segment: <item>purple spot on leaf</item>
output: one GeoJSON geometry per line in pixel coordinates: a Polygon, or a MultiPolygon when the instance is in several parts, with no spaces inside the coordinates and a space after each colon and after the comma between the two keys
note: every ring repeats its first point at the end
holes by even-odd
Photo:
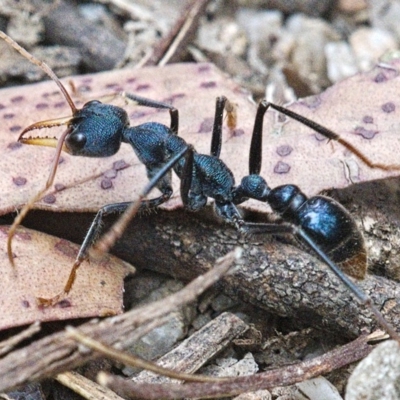
{"type": "Polygon", "coordinates": [[[112,188],[113,186],[112,180],[105,178],[101,180],[101,187],[103,190],[107,190],[112,188]]]}
{"type": "Polygon", "coordinates": [[[20,148],[22,147],[22,143],[18,142],[12,142],[6,147],[11,150],[15,150],[20,148]]]}
{"type": "Polygon", "coordinates": [[[30,304],[29,301],[25,300],[22,300],[22,307],[25,308],[30,308],[30,304]]]}
{"type": "Polygon", "coordinates": [[[10,131],[13,132],[18,132],[23,129],[22,128],[22,127],[18,125],[13,125],[15,126],[10,127],[10,131]]]}
{"type": "Polygon", "coordinates": [[[13,113],[7,113],[3,115],[3,118],[6,119],[10,119],[14,118],[15,114],[13,113]]]}
{"type": "Polygon", "coordinates": [[[365,123],[373,123],[373,118],[374,117],[370,116],[367,115],[363,117],[362,121],[365,123]]]}
{"type": "Polygon", "coordinates": [[[66,104],[66,102],[62,101],[60,102],[58,102],[54,103],[54,108],[61,108],[65,106],[66,104]]]}
{"type": "Polygon", "coordinates": [[[368,130],[363,127],[356,127],[354,131],[354,133],[361,136],[366,139],[368,139],[370,140],[374,138],[376,134],[380,133],[379,132],[375,130],[368,130]]]}
{"type": "Polygon", "coordinates": [[[129,167],[129,164],[124,161],[125,160],[121,159],[113,163],[113,169],[117,170],[117,171],[125,169],[129,167]]]}
{"type": "Polygon", "coordinates": [[[18,103],[24,100],[24,96],[17,96],[12,98],[11,97],[11,102],[14,103],[18,103]]]}
{"type": "Polygon", "coordinates": [[[293,148],[289,145],[282,145],[278,147],[276,151],[278,155],[284,157],[290,155],[293,150],[293,148]]]}
{"type": "Polygon", "coordinates": [[[243,129],[237,128],[238,129],[234,129],[231,134],[232,137],[238,137],[244,135],[245,133],[243,129]]]}
{"type": "Polygon", "coordinates": [[[381,72],[377,74],[374,79],[374,82],[379,83],[381,83],[387,81],[387,79],[386,75],[382,72],[381,72]]]}
{"type": "Polygon", "coordinates": [[[147,113],[143,111],[135,111],[130,114],[130,118],[133,119],[138,119],[143,117],[147,115],[147,113]]]}
{"type": "Polygon", "coordinates": [[[210,70],[210,66],[208,65],[200,65],[198,68],[198,72],[208,72],[210,70]]]}
{"type": "Polygon", "coordinates": [[[14,177],[12,178],[13,182],[16,186],[23,186],[27,183],[27,179],[23,177],[19,176],[18,177],[14,177]]]}
{"type": "Polygon", "coordinates": [[[327,138],[321,134],[320,133],[316,133],[315,135],[314,133],[314,137],[315,137],[317,141],[322,142],[327,140],[327,138]]]}
{"type": "Polygon", "coordinates": [[[148,90],[151,86],[148,84],[141,84],[137,86],[135,90],[138,91],[143,91],[148,90]]]}
{"type": "Polygon", "coordinates": [[[27,232],[18,232],[14,235],[18,238],[25,241],[29,241],[32,240],[31,234],[27,232]]]}
{"type": "Polygon", "coordinates": [[[204,82],[200,84],[200,87],[203,88],[213,88],[217,86],[216,82],[214,81],[207,81],[209,82],[204,82]]]}
{"type": "Polygon", "coordinates": [[[86,84],[82,85],[81,84],[78,88],[78,90],[79,92],[84,93],[90,92],[92,91],[92,87],[90,85],[86,84]]]}
{"type": "Polygon", "coordinates": [[[0,110],[5,109],[3,108],[7,108],[2,104],[0,102],[0,110]]]}
{"type": "Polygon", "coordinates": [[[56,183],[54,186],[56,191],[59,192],[66,189],[66,186],[65,185],[60,183],[56,183]]]}
{"type": "Polygon", "coordinates": [[[60,308],[69,308],[73,305],[71,303],[68,299],[64,299],[62,300],[56,304],[60,308]]]}
{"type": "Polygon", "coordinates": [[[117,175],[117,170],[115,169],[108,169],[110,170],[105,171],[103,175],[104,178],[109,179],[114,179],[117,175]]]}
{"type": "Polygon", "coordinates": [[[275,165],[274,170],[274,172],[278,174],[285,174],[289,172],[290,170],[290,165],[284,162],[280,161],[275,165]]]}
{"type": "Polygon", "coordinates": [[[49,107],[48,103],[39,103],[35,106],[37,110],[47,109],[49,107]]]}
{"type": "Polygon", "coordinates": [[[48,195],[44,196],[43,201],[44,203],[49,204],[54,204],[56,201],[56,196],[53,194],[46,194],[48,195]]]}
{"type": "Polygon", "coordinates": [[[186,94],[184,93],[175,93],[177,94],[173,94],[171,97],[171,99],[172,101],[176,99],[185,98],[186,96],[186,94]]]}
{"type": "Polygon", "coordinates": [[[198,133],[208,133],[212,131],[214,122],[214,118],[205,118],[201,123],[199,129],[198,128],[198,133]]]}
{"type": "Polygon", "coordinates": [[[381,106],[382,111],[384,111],[386,113],[390,113],[395,111],[396,107],[394,103],[392,102],[387,102],[381,106]]]}
{"type": "Polygon", "coordinates": [[[119,83],[109,83],[105,85],[105,88],[108,89],[112,89],[116,88],[120,86],[119,83]]]}

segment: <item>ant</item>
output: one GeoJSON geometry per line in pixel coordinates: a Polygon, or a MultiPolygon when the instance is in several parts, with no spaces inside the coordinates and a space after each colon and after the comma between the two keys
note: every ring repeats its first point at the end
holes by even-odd
{"type": "Polygon", "coordinates": [[[244,234],[291,234],[299,238],[309,246],[353,293],[361,303],[369,307],[379,324],[395,339],[400,342],[400,337],[394,328],[387,322],[368,296],[359,289],[336,264],[342,265],[347,273],[358,279],[362,279],[366,272],[366,250],[362,235],[348,211],[333,199],[322,196],[307,198],[296,185],[284,185],[271,189],[259,174],[261,169],[263,120],[266,111],[271,108],[299,121],[330,139],[340,142],[371,168],[390,169],[400,169],[400,166],[387,166],[371,162],[364,154],[332,131],[287,109],[265,101],[260,102],[256,115],[249,154],[249,172],[236,187],[232,172],[220,158],[224,109],[230,111],[229,103],[225,97],[217,98],[210,154],[199,154],[177,134],[179,122],[178,111],[170,105],[128,94],[124,95],[140,105],[170,110],[170,128],[154,121],[130,128],[127,113],[122,108],[102,103],[97,100],[87,102],[81,109],[77,109],[63,86],[47,65],[33,57],[0,30],[0,36],[26,57],[45,71],[60,87],[72,110],[72,117],[43,121],[32,124],[23,131],[18,139],[21,143],[57,147],[56,157],[45,188],[27,203],[11,227],[8,242],[9,259],[13,265],[11,241],[17,227],[31,207],[53,183],[58,159],[62,149],[73,155],[92,157],[106,157],[116,153],[119,149],[121,142],[129,143],[146,168],[149,182],[140,195],[133,203],[127,202],[106,205],[98,211],[85,238],[62,293],[50,299],[38,299],[44,305],[53,305],[71,290],[77,270],[82,262],[88,257],[88,253],[99,233],[103,216],[112,213],[126,211],[116,228],[97,244],[97,248],[108,249],[122,233],[124,227],[139,209],[158,207],[172,196],[171,173],[172,168],[181,180],[180,193],[184,207],[194,212],[206,206],[208,198],[214,199],[214,207],[218,216],[244,234]],[[249,198],[268,203],[284,222],[280,223],[253,223],[244,221],[236,206],[249,198]],[[23,138],[30,130],[66,125],[67,129],[59,140],[47,138],[23,138]],[[162,193],[159,197],[149,200],[143,200],[155,186],[162,193]]]}

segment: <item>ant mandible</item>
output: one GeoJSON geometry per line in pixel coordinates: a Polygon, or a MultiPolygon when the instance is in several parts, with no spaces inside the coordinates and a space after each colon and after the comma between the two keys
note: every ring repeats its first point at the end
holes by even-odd
{"type": "MultiPolygon", "coordinates": [[[[353,293],[361,303],[369,307],[380,325],[396,340],[400,341],[399,335],[373,304],[370,298],[342,272],[335,262],[343,265],[348,273],[359,279],[364,277],[366,269],[366,251],[362,235],[351,216],[344,207],[332,199],[324,196],[315,196],[308,199],[296,185],[285,185],[271,189],[260,175],[263,121],[265,112],[270,107],[303,123],[330,139],[340,142],[371,168],[396,169],[400,167],[375,164],[357,149],[332,131],[289,110],[265,101],[259,104],[252,136],[249,161],[249,175],[243,178],[240,185],[236,186],[232,172],[219,157],[221,149],[223,113],[228,103],[224,96],[217,99],[210,155],[199,154],[178,135],[178,111],[167,104],[127,94],[128,98],[144,106],[169,109],[171,117],[170,128],[155,121],[130,128],[127,113],[122,108],[102,103],[97,100],[86,103],[81,109],[77,109],[63,86],[46,64],[37,60],[1,31],[0,36],[26,57],[45,71],[60,87],[72,110],[72,117],[38,122],[25,129],[19,137],[21,143],[57,147],[57,155],[45,189],[33,198],[24,208],[10,230],[8,248],[10,261],[14,262],[11,251],[11,240],[16,228],[33,204],[53,182],[58,159],[62,148],[70,154],[91,157],[105,157],[115,154],[119,149],[121,142],[129,143],[146,168],[149,182],[133,206],[128,202],[107,205],[98,212],[82,245],[63,292],[51,299],[40,299],[43,305],[52,305],[70,291],[79,265],[87,258],[88,252],[99,232],[103,216],[110,213],[130,211],[125,221],[136,213],[139,208],[157,207],[172,196],[171,168],[181,180],[181,195],[184,207],[195,212],[205,206],[208,198],[213,198],[217,215],[243,233],[292,234],[300,238],[317,254],[353,293]],[[268,203],[284,222],[279,224],[273,223],[252,223],[244,221],[236,206],[250,198],[268,203]],[[23,138],[24,134],[32,130],[61,125],[66,125],[67,129],[59,140],[46,138],[23,138]],[[160,197],[149,200],[143,200],[155,186],[162,192],[160,197]]],[[[109,240],[113,243],[118,232],[109,240]]]]}

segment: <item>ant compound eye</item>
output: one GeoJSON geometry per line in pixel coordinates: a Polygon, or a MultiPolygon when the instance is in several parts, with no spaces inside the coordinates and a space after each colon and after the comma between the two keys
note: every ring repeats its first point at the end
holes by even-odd
{"type": "Polygon", "coordinates": [[[73,133],[69,135],[68,135],[65,141],[68,148],[72,153],[78,152],[80,150],[85,146],[87,140],[86,136],[82,133],[73,133]]]}

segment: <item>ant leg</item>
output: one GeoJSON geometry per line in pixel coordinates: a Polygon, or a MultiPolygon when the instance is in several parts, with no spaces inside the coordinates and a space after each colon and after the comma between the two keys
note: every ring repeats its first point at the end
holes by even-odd
{"type": "Polygon", "coordinates": [[[179,122],[179,114],[178,109],[166,103],[149,99],[129,93],[124,92],[120,95],[136,102],[139,105],[152,108],[161,109],[168,109],[170,114],[171,121],[170,126],[171,131],[175,134],[178,134],[179,122]]]}
{"type": "Polygon", "coordinates": [[[211,147],[210,154],[215,157],[219,158],[221,150],[222,142],[222,134],[223,114],[227,100],[226,96],[220,96],[222,97],[217,97],[216,101],[214,121],[212,134],[211,147]]]}
{"type": "Polygon", "coordinates": [[[193,173],[194,157],[194,149],[189,147],[189,151],[186,154],[183,168],[181,176],[180,193],[183,203],[186,207],[190,203],[189,197],[189,193],[192,186],[193,173]]]}
{"type": "Polygon", "coordinates": [[[109,95],[101,96],[101,102],[108,103],[119,97],[124,99],[127,105],[130,101],[135,104],[140,105],[146,107],[160,109],[168,109],[170,114],[171,121],[170,124],[170,128],[173,133],[176,134],[178,133],[179,123],[179,113],[177,109],[169,104],[139,96],[129,93],[123,91],[121,92],[117,92],[109,95]]]}
{"type": "MultiPolygon", "coordinates": [[[[158,180],[155,186],[162,194],[158,197],[147,200],[142,200],[140,205],[139,212],[155,208],[168,201],[172,195],[173,192],[171,180],[172,175],[170,170],[166,172],[164,176],[158,180]]],[[[147,175],[150,183],[162,167],[154,170],[149,170],[147,175]]],[[[127,203],[128,205],[131,203],[127,203]]]]}
{"type": "Polygon", "coordinates": [[[327,139],[336,141],[345,147],[370,168],[375,169],[379,169],[387,171],[394,170],[400,170],[400,165],[395,164],[387,165],[379,163],[375,163],[372,161],[363,153],[357,148],[346,140],[341,137],[336,133],[329,129],[309,119],[286,108],[264,101],[263,102],[267,108],[271,107],[273,109],[297,121],[319,133],[327,138],[327,139]]]}
{"type": "Polygon", "coordinates": [[[264,115],[268,108],[268,103],[261,101],[258,106],[254,124],[250,149],[249,162],[249,173],[252,175],[259,175],[261,170],[262,158],[262,139],[263,127],[264,115]]]}
{"type": "Polygon", "coordinates": [[[38,304],[42,306],[50,306],[54,305],[70,292],[74,283],[77,271],[83,261],[87,259],[89,250],[99,235],[101,229],[103,217],[109,214],[117,212],[125,212],[124,216],[110,229],[110,237],[102,238],[103,243],[98,244],[103,251],[107,251],[121,235],[131,218],[133,218],[141,206],[143,200],[165,175],[189,152],[193,152],[192,146],[186,146],[177,153],[159,170],[155,173],[147,185],[140,194],[137,200],[133,202],[116,203],[104,206],[96,215],[82,244],[77,257],[73,265],[66,283],[62,292],[51,298],[37,298],[38,304]]]}
{"type": "Polygon", "coordinates": [[[275,234],[291,234],[297,236],[313,250],[318,256],[340,280],[354,295],[358,299],[359,303],[368,307],[374,315],[379,324],[391,337],[393,339],[400,342],[400,337],[392,325],[387,322],[376,306],[372,303],[372,299],[368,296],[355,284],[349,278],[328,256],[304,230],[300,227],[285,223],[281,224],[265,223],[266,224],[244,222],[244,223],[240,229],[248,234],[257,234],[261,233],[274,235],[275,234]]]}

